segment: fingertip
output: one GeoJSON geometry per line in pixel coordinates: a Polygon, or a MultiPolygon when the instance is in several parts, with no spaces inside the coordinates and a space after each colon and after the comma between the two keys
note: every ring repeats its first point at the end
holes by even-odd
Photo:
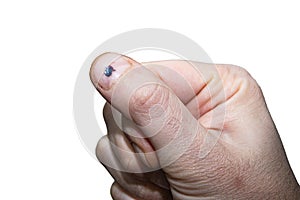
{"type": "Polygon", "coordinates": [[[104,155],[106,154],[109,147],[109,140],[107,135],[105,135],[101,137],[96,146],[95,152],[96,154],[97,159],[101,162],[104,159],[103,156],[104,155]]]}
{"type": "Polygon", "coordinates": [[[109,91],[112,87],[123,74],[128,70],[133,67],[133,66],[136,62],[129,58],[129,57],[116,53],[109,52],[107,53],[102,54],[95,59],[92,64],[90,70],[90,77],[94,86],[99,90],[104,91],[109,91]]]}
{"type": "Polygon", "coordinates": [[[136,198],[134,198],[128,194],[128,192],[124,189],[116,182],[114,182],[111,187],[111,188],[110,192],[113,199],[116,200],[133,200],[136,198]]]}

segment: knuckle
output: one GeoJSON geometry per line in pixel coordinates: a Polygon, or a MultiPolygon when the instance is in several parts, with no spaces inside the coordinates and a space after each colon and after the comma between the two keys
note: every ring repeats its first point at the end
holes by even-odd
{"type": "Polygon", "coordinates": [[[116,199],[117,188],[116,183],[117,182],[114,182],[111,187],[110,189],[110,193],[112,197],[112,198],[116,199]]]}
{"type": "Polygon", "coordinates": [[[135,92],[135,93],[132,98],[133,98],[133,100],[135,107],[143,107],[147,108],[152,106],[156,104],[162,104],[167,96],[169,91],[164,87],[158,84],[151,84],[138,88],[135,92]]]}
{"type": "Polygon", "coordinates": [[[251,75],[249,71],[248,71],[244,68],[239,66],[233,65],[229,66],[232,68],[232,72],[233,76],[242,81],[244,82],[242,83],[247,83],[247,85],[249,85],[254,86],[258,88],[259,87],[257,82],[256,81],[251,75]]]}
{"type": "Polygon", "coordinates": [[[95,151],[97,159],[101,162],[103,161],[103,154],[105,154],[107,142],[108,139],[107,136],[103,136],[102,139],[101,137],[97,144],[96,149],[95,151]]]}
{"type": "Polygon", "coordinates": [[[103,108],[103,117],[105,121],[109,121],[112,117],[112,114],[111,105],[107,103],[106,102],[103,108]]]}
{"type": "Polygon", "coordinates": [[[111,197],[115,200],[120,200],[124,199],[124,195],[120,185],[116,182],[114,182],[111,187],[110,190],[111,197]]]}
{"type": "Polygon", "coordinates": [[[261,89],[257,82],[245,68],[239,66],[233,65],[220,65],[219,64],[218,69],[220,72],[224,87],[227,88],[231,88],[235,87],[239,94],[246,99],[249,99],[251,96],[251,99],[256,98],[261,98],[262,94],[261,89]]]}
{"type": "MultiPolygon", "coordinates": [[[[133,119],[137,124],[142,125],[148,124],[151,119],[150,113],[151,109],[157,112],[158,113],[162,110],[166,109],[168,105],[170,97],[170,91],[165,87],[159,84],[151,84],[140,87],[136,90],[132,96],[130,100],[129,107],[129,111],[133,119]],[[156,109],[159,108],[161,109],[156,109]]],[[[151,114],[156,114],[152,112],[151,114]]]]}
{"type": "Polygon", "coordinates": [[[245,98],[250,97],[247,99],[253,99],[257,100],[262,98],[262,92],[260,87],[256,80],[255,80],[247,70],[241,67],[238,67],[237,73],[240,81],[241,83],[241,92],[245,98]]]}

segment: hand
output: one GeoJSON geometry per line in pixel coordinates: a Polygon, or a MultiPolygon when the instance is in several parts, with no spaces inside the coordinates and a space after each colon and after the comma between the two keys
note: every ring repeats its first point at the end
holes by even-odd
{"type": "Polygon", "coordinates": [[[111,192],[114,199],[186,199],[300,199],[300,189],[287,160],[284,150],[275,126],[268,111],[261,91],[255,80],[242,68],[229,65],[217,65],[183,61],[163,61],[140,64],[125,56],[111,53],[107,53],[100,56],[93,62],[90,72],[91,80],[96,88],[108,102],[104,109],[104,117],[109,133],[99,141],[96,152],[98,158],[114,178],[115,182],[112,186],[111,192]],[[105,69],[110,66],[110,73],[104,74],[105,69]],[[118,118],[120,112],[122,116],[118,118]]]}

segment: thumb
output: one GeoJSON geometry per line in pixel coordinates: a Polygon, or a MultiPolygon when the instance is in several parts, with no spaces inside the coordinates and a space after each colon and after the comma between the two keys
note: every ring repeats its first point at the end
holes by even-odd
{"type": "Polygon", "coordinates": [[[184,153],[188,150],[193,143],[201,144],[207,131],[193,116],[168,86],[163,83],[158,77],[139,63],[128,57],[113,53],[105,53],[95,59],[92,65],[90,72],[91,80],[98,91],[109,101],[112,106],[118,110],[127,118],[133,121],[139,128],[142,131],[143,137],[147,138],[153,146],[162,167],[166,166],[175,161],[184,153]]]}

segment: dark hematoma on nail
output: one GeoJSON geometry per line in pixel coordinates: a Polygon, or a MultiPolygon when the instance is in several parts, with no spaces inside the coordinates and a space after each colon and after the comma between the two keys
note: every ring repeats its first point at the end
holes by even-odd
{"type": "Polygon", "coordinates": [[[106,67],[104,72],[105,76],[109,77],[110,75],[111,77],[112,72],[116,70],[111,66],[107,66],[109,67],[106,67]]]}

